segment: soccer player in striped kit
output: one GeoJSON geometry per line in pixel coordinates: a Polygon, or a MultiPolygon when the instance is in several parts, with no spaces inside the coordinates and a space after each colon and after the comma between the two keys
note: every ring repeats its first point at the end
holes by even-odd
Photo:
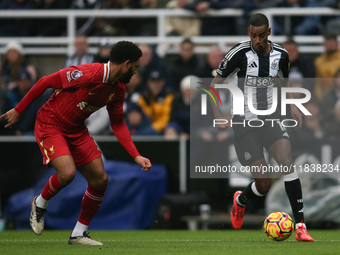
{"type": "MultiPolygon", "coordinates": [[[[289,57],[287,51],[279,45],[268,40],[271,31],[267,17],[262,14],[258,13],[251,16],[248,22],[248,33],[250,37],[250,41],[241,42],[236,45],[228,52],[217,70],[217,74],[212,84],[222,84],[227,77],[229,82],[236,79],[237,86],[244,92],[245,103],[244,115],[233,115],[233,123],[240,123],[251,120],[280,119],[280,113],[277,111],[270,115],[262,116],[252,113],[247,105],[248,87],[252,88],[253,107],[258,110],[270,110],[273,103],[273,90],[275,78],[278,77],[287,81],[289,69],[289,57]]],[[[235,147],[239,161],[245,166],[262,166],[267,164],[264,158],[263,148],[267,149],[270,154],[279,165],[290,167],[292,163],[290,138],[280,121],[265,121],[263,127],[251,127],[238,124],[232,124],[235,136],[235,147]]],[[[240,229],[243,223],[245,207],[249,201],[266,194],[271,186],[271,178],[264,176],[259,176],[253,173],[254,181],[248,185],[244,191],[237,191],[234,195],[231,217],[232,226],[236,229],[240,229]]],[[[296,172],[291,172],[283,175],[286,192],[290,201],[296,223],[296,240],[301,241],[314,241],[308,233],[304,221],[302,192],[299,178],[296,172]]],[[[302,116],[296,105],[291,105],[291,116],[302,126],[302,116]]],[[[218,108],[213,106],[214,115],[216,119],[223,119],[220,114],[218,108]]],[[[227,124],[218,124],[219,129],[227,128],[227,124]]],[[[288,98],[292,98],[292,94],[288,93],[288,98]]]]}
{"type": "Polygon", "coordinates": [[[48,88],[54,88],[55,92],[38,112],[35,127],[35,135],[43,156],[43,163],[55,169],[57,173],[50,177],[40,195],[33,198],[31,205],[30,225],[36,234],[40,235],[44,228],[44,218],[48,202],[63,188],[72,182],[76,174],[77,169],[84,176],[88,183],[88,187],[83,198],[81,211],[76,225],[69,238],[69,244],[102,245],[102,243],[94,240],[87,233],[88,226],[98,209],[103,199],[108,182],[108,177],[104,169],[101,153],[93,139],[90,135],[84,123],[86,118],[101,107],[106,106],[110,119],[112,128],[118,140],[138,164],[142,166],[143,172],[151,169],[151,161],[139,154],[132,140],[124,121],[123,106],[126,89],[126,85],[135,73],[142,53],[138,46],[128,41],[120,41],[113,46],[110,52],[110,61],[104,64],[96,63],[72,66],[40,79],[31,89],[17,106],[1,116],[8,121],[6,128],[12,127],[18,120],[25,109],[48,88]]]}

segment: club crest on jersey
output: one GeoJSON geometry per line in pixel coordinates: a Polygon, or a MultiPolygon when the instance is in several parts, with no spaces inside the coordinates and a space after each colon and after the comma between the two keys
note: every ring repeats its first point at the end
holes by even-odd
{"type": "Polygon", "coordinates": [[[227,66],[228,59],[227,61],[227,59],[223,59],[220,64],[219,67],[220,70],[222,70],[226,68],[227,66]]]}
{"type": "Polygon", "coordinates": [[[74,70],[71,74],[71,76],[74,80],[77,79],[83,75],[82,71],[78,70],[74,70]]]}
{"type": "Polygon", "coordinates": [[[246,151],[244,155],[245,159],[247,160],[251,159],[251,154],[250,153],[246,151]]]}
{"type": "Polygon", "coordinates": [[[271,65],[271,69],[276,71],[277,69],[278,71],[279,67],[278,60],[274,60],[271,65]]]}

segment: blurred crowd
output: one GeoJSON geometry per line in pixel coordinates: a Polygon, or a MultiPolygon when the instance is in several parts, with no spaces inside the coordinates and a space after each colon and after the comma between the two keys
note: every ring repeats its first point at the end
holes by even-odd
{"type": "MultiPolygon", "coordinates": [[[[180,53],[163,58],[158,55],[153,45],[143,44],[139,46],[143,53],[138,71],[127,85],[127,91],[124,105],[125,121],[132,135],[143,135],[164,136],[170,140],[180,136],[189,137],[190,131],[206,142],[219,142],[233,139],[232,130],[218,131],[212,127],[210,118],[206,123],[191,123],[194,128],[190,129],[190,106],[196,100],[200,100],[199,94],[190,90],[190,79],[194,79],[198,82],[203,78],[213,78],[219,65],[225,54],[216,46],[212,46],[208,54],[195,54],[195,45],[190,39],[184,39],[180,45],[180,53]]],[[[311,92],[312,98],[305,106],[313,115],[305,116],[302,128],[293,128],[289,130],[293,143],[299,145],[301,141],[307,144],[340,137],[340,52],[337,36],[340,32],[340,19],[331,16],[326,19],[316,16],[294,17],[291,23],[295,25],[289,30],[290,35],[315,34],[324,34],[324,53],[312,57],[299,52],[299,45],[291,38],[281,45],[288,51],[291,64],[289,76],[292,86],[306,88],[311,92]]],[[[221,35],[244,34],[249,12],[258,8],[273,7],[311,7],[326,6],[338,9],[340,1],[294,0],[269,1],[265,0],[217,0],[211,1],[193,0],[88,0],[60,1],[52,0],[0,0],[0,9],[93,9],[98,8],[114,9],[137,8],[182,8],[203,14],[209,9],[240,8],[244,10],[244,16],[233,18],[213,18],[201,16],[196,18],[172,17],[167,20],[167,35],[181,35],[186,38],[197,35],[221,35]]],[[[154,22],[112,18],[113,19],[95,19],[78,21],[78,30],[83,32],[76,37],[74,42],[75,54],[67,59],[63,67],[96,62],[108,62],[111,45],[105,39],[100,43],[99,52],[95,55],[88,53],[87,36],[92,35],[104,36],[154,34],[154,22]]],[[[16,40],[7,43],[5,55],[1,56],[0,71],[1,84],[0,91],[0,113],[6,112],[18,103],[39,78],[38,68],[27,61],[24,48],[16,40]]],[[[6,20],[0,19],[0,36],[57,36],[65,34],[66,24],[57,19],[39,19],[29,21],[20,19],[6,20]]],[[[6,130],[0,127],[0,135],[33,135],[36,112],[54,91],[48,91],[26,110],[14,129],[6,130]]],[[[113,135],[105,107],[90,116],[86,123],[91,134],[96,135],[113,135]]],[[[228,91],[220,91],[220,96],[223,103],[222,114],[224,118],[230,119],[231,99],[228,91]]],[[[285,21],[278,17],[275,21],[276,35],[288,32],[280,27],[285,21]]],[[[294,97],[301,97],[299,93],[294,97]]]]}
{"type": "MultiPolygon", "coordinates": [[[[198,92],[190,89],[190,81],[200,82],[202,78],[212,78],[216,75],[215,71],[226,54],[214,45],[207,55],[199,55],[195,53],[195,44],[189,39],[184,39],[180,45],[180,53],[169,58],[161,58],[151,45],[144,44],[138,45],[143,53],[138,71],[127,85],[127,91],[124,105],[125,121],[132,135],[157,135],[172,139],[180,136],[189,137],[190,131],[206,142],[219,142],[233,139],[232,130],[219,131],[213,128],[211,118],[205,123],[191,123],[192,127],[190,130],[190,105],[197,100],[201,100],[198,92]]],[[[340,137],[340,52],[336,35],[328,32],[324,37],[324,53],[313,59],[309,56],[299,52],[298,44],[291,38],[281,45],[288,51],[290,59],[290,69],[289,78],[293,87],[307,88],[311,93],[312,99],[304,105],[313,115],[305,116],[302,128],[293,128],[289,130],[293,143],[298,141],[297,146],[302,142],[306,144],[320,142],[324,139],[335,139],[340,137]]],[[[24,48],[17,41],[10,41],[6,47],[6,54],[1,57],[1,67],[0,112],[5,112],[15,106],[25,95],[38,79],[37,68],[26,60],[24,48]]],[[[66,60],[64,68],[75,65],[97,62],[104,63],[108,61],[111,47],[105,40],[101,43],[98,54],[94,55],[87,52],[89,45],[85,35],[78,35],[74,41],[75,54],[66,60]]],[[[1,129],[0,134],[5,135],[33,135],[36,112],[54,91],[47,91],[44,95],[32,104],[25,112],[14,128],[9,130],[1,129]]],[[[96,135],[112,135],[108,114],[105,107],[90,116],[86,123],[91,134],[96,135]]],[[[227,119],[231,119],[231,99],[228,90],[218,92],[224,105],[221,109],[223,117],[227,119]]],[[[294,97],[301,97],[303,94],[295,94],[294,97]]]]}
{"type": "MultiPolygon", "coordinates": [[[[192,17],[168,17],[166,23],[166,35],[180,35],[186,37],[198,35],[246,35],[246,23],[252,11],[265,8],[293,8],[298,7],[309,8],[328,7],[339,9],[340,5],[340,0],[69,0],[0,0],[0,10],[49,10],[72,9],[149,9],[159,8],[180,9],[188,10],[199,15],[192,17]],[[243,15],[238,17],[210,17],[205,15],[208,9],[218,10],[228,8],[235,8],[243,11],[243,15]]],[[[156,35],[157,25],[154,18],[94,18],[77,18],[77,33],[92,36],[127,36],[138,35],[143,36],[156,35]]],[[[9,18],[0,20],[0,36],[61,36],[66,35],[66,18],[61,18],[9,18]]],[[[340,19],[336,16],[323,16],[314,15],[310,16],[292,16],[289,27],[285,27],[285,17],[277,17],[273,20],[275,24],[273,33],[277,35],[308,35],[319,34],[325,31],[337,33],[340,31],[340,19]]]]}

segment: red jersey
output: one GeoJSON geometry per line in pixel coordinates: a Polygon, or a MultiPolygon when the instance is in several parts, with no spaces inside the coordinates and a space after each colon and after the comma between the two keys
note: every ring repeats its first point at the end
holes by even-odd
{"type": "Polygon", "coordinates": [[[134,158],[139,155],[132,141],[128,130],[125,124],[123,116],[123,106],[126,89],[125,84],[117,81],[113,84],[107,83],[109,78],[110,70],[110,62],[104,64],[96,63],[73,66],[69,68],[63,69],[58,72],[42,78],[35,84],[27,94],[14,109],[20,114],[25,110],[30,103],[41,95],[47,88],[51,87],[55,89],[55,92],[39,111],[37,115],[37,121],[42,124],[58,126],[62,130],[69,133],[77,133],[86,128],[85,121],[91,114],[106,105],[110,118],[112,128],[118,140],[134,158]]]}
{"type": "Polygon", "coordinates": [[[114,84],[107,83],[110,65],[108,63],[104,64],[95,63],[86,65],[73,66],[62,70],[58,72],[62,82],[62,89],[57,89],[51,97],[40,110],[38,114],[38,118],[47,124],[52,124],[61,125],[64,130],[77,130],[85,127],[84,121],[94,112],[106,105],[109,113],[119,114],[123,113],[123,106],[126,89],[125,84],[118,81],[114,84]]]}

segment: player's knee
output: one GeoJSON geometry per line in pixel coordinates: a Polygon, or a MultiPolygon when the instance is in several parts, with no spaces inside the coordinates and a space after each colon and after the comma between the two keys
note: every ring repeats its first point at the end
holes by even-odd
{"type": "Polygon", "coordinates": [[[264,194],[268,193],[269,189],[270,191],[271,183],[271,179],[267,178],[265,178],[258,180],[256,183],[256,187],[258,191],[260,194],[264,194]]]}
{"type": "Polygon", "coordinates": [[[58,173],[58,179],[60,183],[62,186],[66,186],[71,183],[74,179],[76,175],[76,171],[67,171],[69,172],[62,173],[58,173]]]}
{"type": "Polygon", "coordinates": [[[107,174],[105,173],[95,180],[92,180],[91,184],[90,182],[90,185],[95,187],[102,188],[107,187],[109,180],[109,178],[107,174]]]}
{"type": "Polygon", "coordinates": [[[109,178],[107,174],[105,172],[105,174],[102,178],[102,182],[101,180],[102,184],[101,182],[102,185],[100,186],[105,187],[107,187],[109,180],[109,178]]]}

